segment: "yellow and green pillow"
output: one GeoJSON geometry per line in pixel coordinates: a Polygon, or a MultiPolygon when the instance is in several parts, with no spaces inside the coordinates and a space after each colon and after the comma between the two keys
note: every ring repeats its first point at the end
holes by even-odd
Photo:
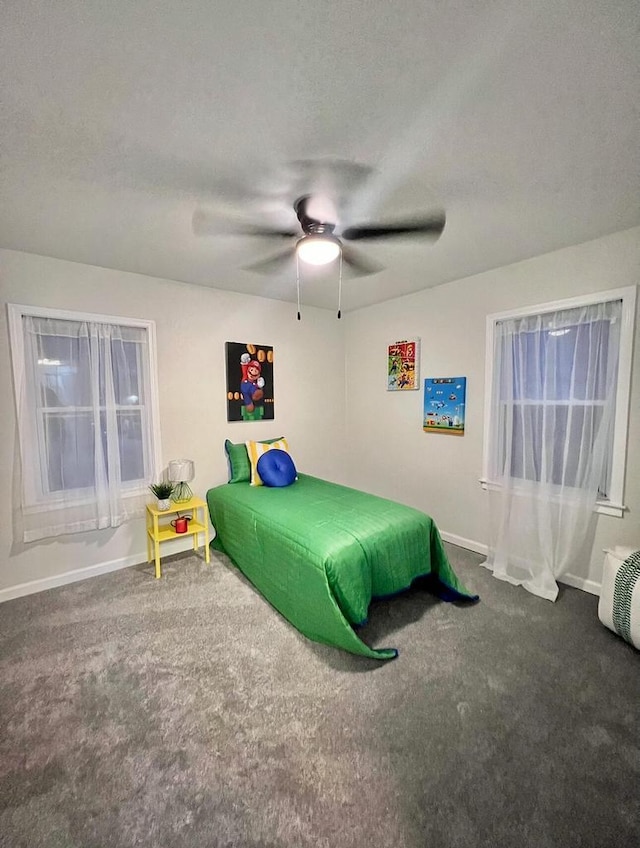
{"type": "MultiPolygon", "coordinates": [[[[229,483],[249,482],[251,478],[251,466],[247,451],[247,447],[245,443],[233,443],[227,439],[224,444],[225,450],[227,454],[229,462],[229,483]]],[[[271,444],[282,439],[284,437],[277,437],[276,439],[266,440],[260,444],[271,444]]]]}
{"type": "Polygon", "coordinates": [[[257,469],[259,459],[269,450],[276,449],[289,453],[289,448],[285,437],[269,442],[246,441],[246,449],[250,466],[250,485],[255,486],[259,486],[264,485],[257,469]]]}

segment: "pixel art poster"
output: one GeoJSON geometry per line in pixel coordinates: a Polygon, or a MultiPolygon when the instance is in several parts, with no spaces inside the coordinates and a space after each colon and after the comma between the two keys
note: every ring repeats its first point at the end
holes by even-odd
{"type": "Polygon", "coordinates": [[[446,433],[460,436],[464,435],[465,421],[466,377],[457,377],[455,378],[427,378],[424,382],[424,398],[423,431],[428,432],[435,432],[446,433]]]}

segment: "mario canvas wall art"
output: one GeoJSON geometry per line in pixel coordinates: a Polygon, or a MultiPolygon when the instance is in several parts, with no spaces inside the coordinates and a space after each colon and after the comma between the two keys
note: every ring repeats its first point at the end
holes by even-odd
{"type": "Polygon", "coordinates": [[[274,357],[272,346],[250,343],[227,342],[225,346],[226,358],[227,392],[227,421],[254,421],[274,419],[273,367],[274,357]]]}
{"type": "Polygon", "coordinates": [[[419,381],[419,346],[420,340],[416,339],[399,341],[388,345],[387,354],[387,391],[417,390],[420,388],[419,381]]]}

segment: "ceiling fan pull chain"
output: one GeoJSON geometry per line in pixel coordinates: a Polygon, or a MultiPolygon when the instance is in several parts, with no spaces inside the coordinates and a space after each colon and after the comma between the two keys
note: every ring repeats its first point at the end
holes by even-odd
{"type": "Polygon", "coordinates": [[[297,320],[301,321],[300,304],[300,285],[299,262],[299,257],[296,251],[296,277],[297,299],[297,320]]]}
{"type": "Polygon", "coordinates": [[[343,266],[342,255],[342,251],[340,251],[339,266],[339,284],[338,303],[338,307],[337,318],[341,320],[341,306],[342,284],[342,272],[343,266]]]}

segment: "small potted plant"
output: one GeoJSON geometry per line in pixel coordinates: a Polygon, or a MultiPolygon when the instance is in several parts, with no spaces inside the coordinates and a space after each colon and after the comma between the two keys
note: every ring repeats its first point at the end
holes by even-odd
{"type": "Polygon", "coordinates": [[[170,499],[174,489],[174,484],[168,481],[162,481],[158,483],[154,483],[149,486],[150,491],[154,494],[157,499],[157,506],[158,510],[163,511],[169,510],[171,506],[171,503],[170,499]]]}

